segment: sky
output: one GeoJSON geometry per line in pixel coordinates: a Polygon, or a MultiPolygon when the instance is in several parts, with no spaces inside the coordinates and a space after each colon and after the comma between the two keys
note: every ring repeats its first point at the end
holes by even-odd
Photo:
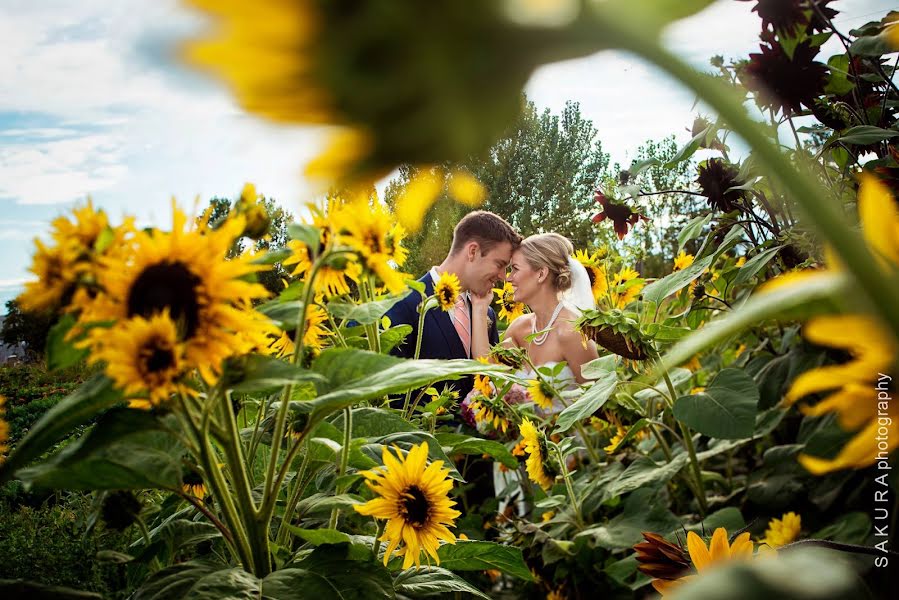
{"type": "MultiPolygon", "coordinates": [[[[0,70],[0,314],[7,301],[19,293],[27,279],[34,236],[46,236],[49,222],[89,196],[117,222],[124,214],[135,214],[141,223],[165,226],[170,222],[172,196],[183,206],[215,196],[235,197],[245,181],[253,181],[262,194],[276,199],[294,213],[314,196],[312,189],[301,176],[301,166],[319,151],[324,132],[321,128],[273,126],[242,111],[220,85],[174,63],[170,50],[204,23],[175,0],[40,0],[0,0],[0,38],[5,41],[0,70]]],[[[593,121],[605,151],[625,165],[641,143],[673,134],[684,143],[697,109],[694,96],[655,68],[625,53],[608,51],[590,57],[540,67],[525,88],[537,106],[559,112],[569,99],[580,103],[582,114],[593,121]]],[[[708,68],[708,59],[717,53],[728,59],[742,58],[757,48],[760,21],[750,10],[754,3],[720,0],[703,12],[671,26],[665,33],[666,44],[698,68],[708,68]]],[[[836,24],[845,31],[899,8],[899,0],[835,0],[831,5],[840,11],[836,24]]]]}

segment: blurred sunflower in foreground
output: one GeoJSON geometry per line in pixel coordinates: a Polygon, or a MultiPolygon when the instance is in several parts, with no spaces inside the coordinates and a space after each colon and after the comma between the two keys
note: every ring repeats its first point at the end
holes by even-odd
{"type": "MultiPolygon", "coordinates": [[[[845,430],[858,432],[832,460],[803,454],[798,459],[808,471],[818,475],[849,468],[862,468],[873,464],[879,455],[887,455],[899,446],[899,410],[895,402],[882,402],[885,393],[890,398],[895,392],[895,369],[899,347],[895,334],[874,317],[866,314],[843,314],[813,317],[806,324],[802,333],[806,339],[816,344],[839,349],[849,354],[851,360],[835,365],[828,365],[807,371],[794,380],[784,399],[788,406],[811,394],[827,393],[826,397],[812,405],[802,405],[799,410],[814,417],[836,412],[838,422],[845,430]],[[880,428],[886,428],[886,436],[879,433],[880,428]]],[[[872,175],[862,173],[858,201],[858,207],[863,236],[877,263],[870,267],[880,270],[884,277],[895,277],[899,271],[899,212],[887,187],[872,175]]],[[[840,271],[843,267],[833,258],[829,258],[827,270],[793,272],[768,282],[765,289],[803,286],[829,272],[840,271]]]]}
{"type": "Polygon", "coordinates": [[[524,1],[510,3],[478,0],[395,1],[388,4],[376,1],[318,0],[184,0],[188,4],[216,18],[210,35],[186,44],[183,54],[187,61],[224,79],[244,109],[280,123],[329,124],[340,126],[324,153],[307,166],[307,173],[328,182],[378,179],[400,164],[435,164],[459,160],[489,147],[506,130],[521,109],[521,90],[534,69],[542,63],[587,55],[602,49],[606,43],[603,35],[584,35],[584,22],[592,17],[584,0],[559,3],[524,1]]]}

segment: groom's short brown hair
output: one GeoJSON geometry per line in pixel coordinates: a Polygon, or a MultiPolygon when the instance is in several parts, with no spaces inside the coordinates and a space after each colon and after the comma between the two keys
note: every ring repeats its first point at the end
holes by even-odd
{"type": "Polygon", "coordinates": [[[520,244],[523,238],[506,220],[492,212],[479,210],[468,213],[460,220],[454,229],[453,239],[450,254],[455,254],[462,250],[467,244],[473,241],[477,242],[482,253],[486,253],[500,243],[509,242],[515,250],[520,244]]]}

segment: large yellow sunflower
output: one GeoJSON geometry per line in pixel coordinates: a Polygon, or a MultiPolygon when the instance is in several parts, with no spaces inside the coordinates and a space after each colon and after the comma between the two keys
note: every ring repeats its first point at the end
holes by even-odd
{"type": "Polygon", "coordinates": [[[553,401],[555,397],[555,393],[551,387],[543,380],[539,378],[528,381],[527,392],[533,402],[538,406],[545,411],[550,411],[553,407],[553,401]]]}
{"type": "Polygon", "coordinates": [[[584,250],[578,249],[575,253],[574,258],[584,266],[587,272],[591,287],[594,299],[598,302],[606,295],[609,285],[606,270],[600,263],[599,251],[591,254],[584,250]]]}
{"type": "MultiPolygon", "coordinates": [[[[360,270],[358,263],[350,256],[340,255],[334,256],[319,267],[314,284],[314,292],[329,297],[350,294],[349,280],[357,281],[360,270]]],[[[333,220],[330,216],[343,203],[338,197],[330,197],[326,207],[313,204],[306,205],[311,215],[311,224],[319,230],[319,247],[313,250],[316,255],[334,249],[335,231],[333,220]]],[[[287,244],[293,254],[281,263],[285,266],[296,265],[289,275],[300,277],[306,275],[312,267],[312,256],[306,244],[297,240],[289,240],[287,244]]]]}
{"type": "MultiPolygon", "coordinates": [[[[750,538],[749,532],[745,532],[737,536],[732,545],[729,543],[726,529],[720,527],[715,530],[708,545],[695,533],[691,531],[687,535],[687,546],[691,563],[695,569],[700,574],[706,570],[726,562],[734,560],[745,560],[752,559],[754,555],[754,545],[750,538]]],[[[678,587],[687,581],[696,577],[698,575],[686,575],[677,579],[653,579],[652,586],[663,596],[670,594],[678,587]]]]}
{"type": "Polygon", "coordinates": [[[179,381],[185,371],[184,350],[178,339],[176,327],[165,311],[145,319],[139,316],[119,321],[109,329],[96,328],[91,331],[92,336],[102,337],[103,341],[90,356],[90,363],[106,362],[106,373],[126,395],[132,408],[147,409],[165,404],[174,393],[189,393],[189,389],[179,381]]]}
{"type": "Polygon", "coordinates": [[[443,311],[448,312],[453,311],[458,300],[461,290],[461,286],[457,276],[453,273],[445,272],[440,274],[438,281],[434,284],[434,292],[438,305],[443,311]]]}
{"type": "MultiPolygon", "coordinates": [[[[845,429],[858,432],[832,460],[802,454],[799,460],[808,471],[818,475],[849,468],[863,468],[872,464],[881,456],[885,457],[899,446],[899,409],[895,403],[882,401],[881,394],[892,388],[899,345],[894,333],[872,316],[865,314],[845,314],[814,317],[803,328],[804,337],[816,344],[838,348],[848,353],[852,359],[839,365],[829,365],[805,372],[795,379],[784,400],[788,406],[811,394],[831,392],[816,405],[800,407],[804,413],[811,415],[837,414],[838,423],[845,429]],[[885,429],[885,435],[878,431],[885,429]]],[[[878,262],[871,268],[880,268],[886,276],[893,276],[899,268],[899,213],[888,188],[872,175],[862,174],[858,200],[859,215],[865,240],[878,262]]],[[[805,285],[828,271],[839,271],[843,267],[834,259],[830,259],[827,270],[792,272],[769,282],[764,289],[805,285]]]]}
{"type": "Polygon", "coordinates": [[[367,197],[359,197],[334,210],[335,229],[340,232],[340,242],[353,249],[358,255],[363,268],[377,276],[391,293],[399,293],[406,289],[405,279],[407,275],[397,269],[405,262],[407,251],[402,245],[404,234],[403,228],[394,223],[392,215],[375,200],[371,203],[367,197]]]}
{"type": "Polygon", "coordinates": [[[777,518],[771,519],[765,532],[765,536],[762,542],[773,548],[778,548],[794,541],[798,536],[801,530],[801,517],[794,512],[791,511],[782,515],[780,519],[777,518]]]}
{"type": "MultiPolygon", "coordinates": [[[[136,317],[147,319],[166,312],[178,328],[178,341],[184,344],[185,365],[197,369],[206,382],[214,380],[224,359],[267,345],[266,337],[274,328],[266,318],[252,308],[252,301],[269,295],[263,286],[246,280],[247,276],[267,267],[251,264],[251,257],[242,255],[228,260],[226,256],[234,241],[244,229],[243,217],[228,218],[218,229],[185,230],[187,216],[174,206],[173,230],[169,233],[156,230],[136,232],[130,251],[105,257],[98,277],[102,293],[82,318],[84,322],[119,321],[136,317]]],[[[99,331],[90,337],[93,346],[102,350],[104,336],[99,331]]]]}
{"type": "Polygon", "coordinates": [[[30,312],[39,312],[53,309],[68,304],[75,290],[78,274],[77,270],[73,268],[77,261],[78,252],[77,248],[69,244],[61,246],[47,246],[37,239],[34,241],[36,250],[33,256],[30,271],[37,276],[38,280],[25,282],[25,291],[18,297],[18,301],[23,310],[30,312]]]}
{"type": "Polygon", "coordinates": [[[545,441],[534,425],[529,419],[525,418],[520,426],[520,432],[522,436],[528,456],[526,460],[526,468],[530,479],[539,485],[545,491],[549,490],[552,486],[554,478],[547,472],[546,465],[547,458],[545,441]]]}
{"type": "MultiPolygon", "coordinates": [[[[331,333],[323,324],[328,320],[328,314],[319,304],[313,304],[306,310],[303,345],[317,353],[321,350],[331,333]]],[[[291,358],[295,350],[295,330],[281,331],[277,338],[269,347],[276,356],[283,358],[291,358]]]]}
{"type": "Polygon", "coordinates": [[[380,540],[388,543],[384,556],[385,566],[394,553],[404,555],[403,568],[407,569],[413,565],[420,566],[422,549],[439,564],[438,548],[441,540],[451,544],[455,543],[456,537],[448,528],[461,513],[451,507],[456,503],[447,496],[453,484],[448,476],[449,470],[443,467],[443,461],[434,461],[427,465],[428,444],[425,442],[411,448],[404,458],[399,448],[394,447],[395,457],[386,446],[382,454],[384,467],[362,472],[370,488],[378,497],[353,508],[361,514],[389,520],[380,540]]]}
{"type": "Polygon", "coordinates": [[[673,271],[677,271],[685,269],[693,264],[695,257],[691,254],[686,254],[683,250],[675,257],[673,267],[673,271]]]}
{"type": "Polygon", "coordinates": [[[515,301],[514,296],[514,288],[511,283],[504,281],[502,288],[494,288],[492,291],[496,294],[499,305],[499,310],[498,317],[507,323],[510,323],[525,313],[525,304],[515,301]]]}

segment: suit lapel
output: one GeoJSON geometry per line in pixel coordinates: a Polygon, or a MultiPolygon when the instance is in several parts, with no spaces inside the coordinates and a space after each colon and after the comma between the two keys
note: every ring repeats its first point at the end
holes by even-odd
{"type": "MultiPolygon", "coordinates": [[[[426,316],[426,325],[428,320],[437,327],[443,336],[450,355],[454,358],[467,358],[467,354],[456,330],[448,314],[439,308],[435,308],[430,310],[426,316]]],[[[429,273],[423,279],[426,286],[426,296],[433,295],[434,283],[429,273]]]]}

